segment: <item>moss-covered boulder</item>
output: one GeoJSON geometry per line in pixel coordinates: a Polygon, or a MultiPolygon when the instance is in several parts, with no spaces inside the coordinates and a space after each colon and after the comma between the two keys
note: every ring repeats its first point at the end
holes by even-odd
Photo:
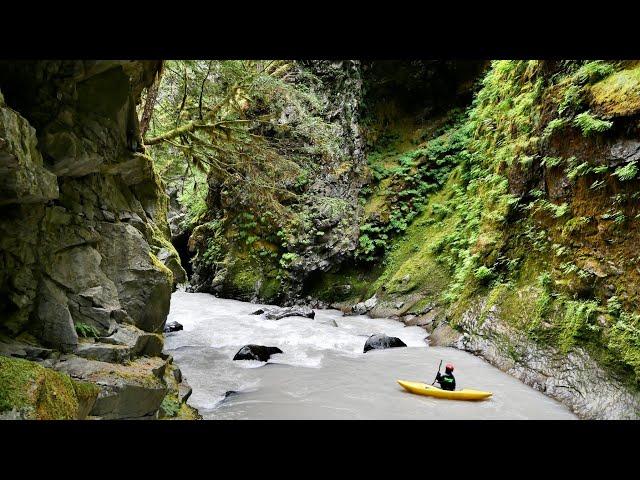
{"type": "Polygon", "coordinates": [[[98,394],[99,388],[93,384],[72,380],[69,375],[46,368],[36,362],[20,359],[0,356],[0,417],[12,418],[55,420],[81,419],[86,417],[93,406],[98,394]]]}

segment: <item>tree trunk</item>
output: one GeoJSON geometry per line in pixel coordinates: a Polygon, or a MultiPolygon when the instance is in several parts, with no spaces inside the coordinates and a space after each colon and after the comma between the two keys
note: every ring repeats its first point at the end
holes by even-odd
{"type": "Polygon", "coordinates": [[[162,68],[158,71],[156,79],[153,84],[149,87],[142,115],[140,122],[140,136],[143,138],[149,126],[158,94],[162,73],[162,68]]]}

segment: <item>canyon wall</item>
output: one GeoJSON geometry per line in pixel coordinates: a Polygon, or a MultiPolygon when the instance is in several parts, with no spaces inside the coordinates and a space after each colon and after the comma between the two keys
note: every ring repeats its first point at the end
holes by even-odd
{"type": "Polygon", "coordinates": [[[49,378],[58,379],[69,403],[78,406],[78,411],[65,410],[65,418],[93,417],[106,418],[158,417],[162,404],[173,401],[180,409],[188,388],[180,385],[181,374],[163,353],[163,329],[176,279],[185,275],[176,252],[168,239],[167,202],[163,185],[141,143],[136,106],[143,90],[153,82],[161,63],[154,61],[7,61],[0,63],[0,301],[0,354],[7,356],[2,360],[4,409],[21,418],[56,417],[55,408],[42,415],[41,403],[55,401],[40,395],[19,393],[33,383],[46,390],[49,378]],[[69,386],[76,383],[92,393],[81,398],[69,386]]]}

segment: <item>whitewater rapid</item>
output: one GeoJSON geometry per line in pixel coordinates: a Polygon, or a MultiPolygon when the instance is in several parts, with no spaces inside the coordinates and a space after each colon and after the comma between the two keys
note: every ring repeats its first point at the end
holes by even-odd
{"type": "Polygon", "coordinates": [[[178,292],[173,293],[168,321],[178,321],[185,330],[166,334],[165,351],[173,356],[193,390],[188,403],[199,410],[205,419],[572,419],[576,417],[565,407],[472,355],[452,348],[428,347],[425,332],[421,327],[406,327],[400,322],[389,319],[373,319],[366,316],[342,316],[341,311],[317,309],[315,318],[289,317],[279,320],[269,320],[251,313],[264,305],[217,298],[210,294],[178,292]],[[495,396],[484,402],[467,402],[443,400],[409,394],[396,383],[397,379],[431,382],[441,359],[455,364],[457,387],[493,391],[495,396]],[[242,345],[251,344],[280,347],[284,353],[273,355],[267,364],[256,361],[231,361],[242,345]],[[375,332],[400,338],[408,347],[363,352],[364,341],[375,332]]]}

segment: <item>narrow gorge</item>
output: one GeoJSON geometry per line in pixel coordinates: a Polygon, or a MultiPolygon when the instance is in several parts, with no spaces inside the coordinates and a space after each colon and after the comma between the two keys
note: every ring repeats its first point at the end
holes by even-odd
{"type": "Polygon", "coordinates": [[[422,418],[541,418],[640,419],[640,62],[632,61],[487,60],[465,61],[282,60],[62,61],[0,61],[0,419],[422,418]],[[424,382],[441,357],[455,360],[460,387],[492,389],[493,399],[466,408],[455,402],[406,395],[395,382],[404,375],[424,382]],[[403,348],[361,350],[374,333],[400,339],[403,348]],[[254,360],[234,360],[244,345],[273,346],[271,361],[257,346],[242,350],[254,360]],[[357,377],[369,382],[373,404],[354,387],[357,377]]]}

